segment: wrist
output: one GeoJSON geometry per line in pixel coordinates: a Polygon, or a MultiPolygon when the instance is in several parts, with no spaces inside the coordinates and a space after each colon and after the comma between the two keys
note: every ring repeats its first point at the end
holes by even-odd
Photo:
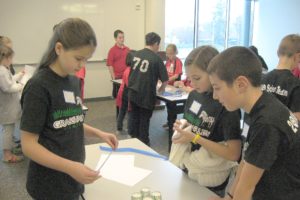
{"type": "Polygon", "coordinates": [[[66,162],[65,163],[63,167],[62,165],[62,170],[61,170],[62,172],[67,174],[70,175],[72,174],[73,168],[75,164],[75,161],[65,159],[66,162]]]}
{"type": "Polygon", "coordinates": [[[197,144],[198,141],[201,137],[202,136],[198,133],[193,137],[192,142],[192,143],[197,144]]]}

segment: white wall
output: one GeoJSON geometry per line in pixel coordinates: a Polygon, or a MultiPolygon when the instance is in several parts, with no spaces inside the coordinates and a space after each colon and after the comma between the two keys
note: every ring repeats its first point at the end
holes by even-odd
{"type": "MultiPolygon", "coordinates": [[[[165,0],[136,0],[134,5],[139,5],[141,6],[139,11],[144,11],[144,16],[138,19],[138,23],[131,24],[133,25],[137,37],[143,37],[143,38],[136,38],[133,43],[129,38],[133,36],[126,35],[126,29],[125,32],[125,44],[134,49],[142,49],[144,46],[144,36],[147,33],[152,31],[158,33],[162,38],[161,44],[164,45],[165,25],[165,0]],[[128,39],[126,43],[126,38],[128,39]]],[[[88,62],[86,66],[85,91],[85,99],[104,97],[111,96],[112,90],[112,84],[110,80],[110,76],[105,62],[101,61],[95,61],[93,62],[88,62]]],[[[116,15],[116,18],[109,20],[113,23],[117,23],[118,19],[121,16],[116,15]]],[[[113,35],[111,38],[107,37],[106,40],[111,40],[105,42],[111,42],[111,46],[114,45],[113,35]]],[[[15,65],[18,72],[25,65],[15,65]]],[[[161,46],[162,51],[165,46],[161,46]]],[[[102,38],[98,38],[99,42],[102,38]]],[[[99,45],[101,49],[101,41],[99,45]]],[[[128,11],[128,16],[130,13],[128,11]]],[[[129,28],[133,29],[133,27],[129,28]]]]}
{"type": "MultiPolygon", "coordinates": [[[[111,96],[112,90],[112,84],[110,80],[110,76],[107,68],[105,62],[92,62],[87,64],[87,70],[85,82],[85,99],[111,96]]],[[[144,27],[139,26],[135,28],[140,32],[143,32],[143,36],[144,35],[149,32],[155,32],[159,34],[162,38],[161,45],[161,49],[164,49],[164,46],[162,46],[164,44],[165,26],[165,0],[145,0],[145,8],[140,8],[145,10],[145,18],[142,20],[145,20],[144,27]]],[[[137,50],[143,48],[144,44],[140,44],[137,50]]],[[[125,34],[125,44],[126,42],[126,32],[125,34]]]]}
{"type": "Polygon", "coordinates": [[[293,33],[300,33],[300,0],[260,0],[257,2],[258,6],[258,14],[255,20],[255,24],[253,36],[253,45],[257,46],[259,52],[265,60],[269,66],[269,70],[275,68],[278,62],[277,51],[278,46],[281,40],[285,35],[293,33]]]}
{"type": "Polygon", "coordinates": [[[155,32],[160,35],[161,39],[161,44],[160,49],[163,50],[165,49],[164,45],[165,31],[165,0],[146,0],[146,4],[145,13],[146,13],[145,20],[145,32],[147,33],[151,32],[155,32]]]}

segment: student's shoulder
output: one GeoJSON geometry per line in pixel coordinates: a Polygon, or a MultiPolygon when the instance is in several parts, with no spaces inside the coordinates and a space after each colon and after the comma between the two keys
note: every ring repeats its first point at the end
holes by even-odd
{"type": "Polygon", "coordinates": [[[136,53],[136,55],[141,55],[143,57],[147,57],[147,59],[149,59],[153,62],[161,62],[163,63],[162,59],[160,58],[158,54],[157,54],[151,50],[146,48],[145,48],[141,50],[136,53]]]}
{"type": "Polygon", "coordinates": [[[251,110],[250,117],[257,121],[264,124],[270,124],[275,125],[283,121],[286,121],[286,118],[288,118],[290,114],[290,113],[287,107],[280,102],[274,95],[264,92],[263,95],[259,101],[255,106],[254,109],[253,107],[254,111],[253,113],[251,110]]]}
{"type": "Polygon", "coordinates": [[[176,57],[176,62],[183,64],[182,63],[182,62],[180,58],[176,57]]]}
{"type": "Polygon", "coordinates": [[[35,88],[47,87],[46,84],[46,83],[50,81],[48,81],[50,77],[49,78],[49,73],[47,69],[41,69],[37,71],[28,81],[26,85],[26,87],[37,87],[35,88]]]}

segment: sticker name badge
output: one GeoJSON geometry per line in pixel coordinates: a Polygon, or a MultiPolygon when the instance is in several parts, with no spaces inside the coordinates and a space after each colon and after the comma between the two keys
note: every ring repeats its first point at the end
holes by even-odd
{"type": "Polygon", "coordinates": [[[75,99],[74,93],[70,91],[63,91],[65,102],[68,103],[76,104],[75,99]]]}
{"type": "Polygon", "coordinates": [[[190,108],[188,109],[191,111],[196,114],[198,114],[199,111],[201,107],[201,104],[195,101],[194,100],[190,108]]]}

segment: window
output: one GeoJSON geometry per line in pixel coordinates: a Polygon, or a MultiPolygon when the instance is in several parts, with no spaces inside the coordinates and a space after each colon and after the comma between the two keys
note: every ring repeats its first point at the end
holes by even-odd
{"type": "Polygon", "coordinates": [[[194,20],[195,0],[166,0],[165,11],[165,44],[173,43],[177,45],[178,51],[178,58],[185,58],[188,54],[194,47],[194,20]]]}
{"type": "Polygon", "coordinates": [[[179,53],[178,57],[185,58],[192,49],[198,46],[205,45],[211,45],[215,47],[220,51],[232,46],[240,45],[245,46],[249,46],[251,38],[251,22],[254,3],[252,0],[185,0],[187,1],[179,0],[166,0],[165,10],[166,8],[165,41],[166,44],[173,43],[177,45],[179,53]]]}

